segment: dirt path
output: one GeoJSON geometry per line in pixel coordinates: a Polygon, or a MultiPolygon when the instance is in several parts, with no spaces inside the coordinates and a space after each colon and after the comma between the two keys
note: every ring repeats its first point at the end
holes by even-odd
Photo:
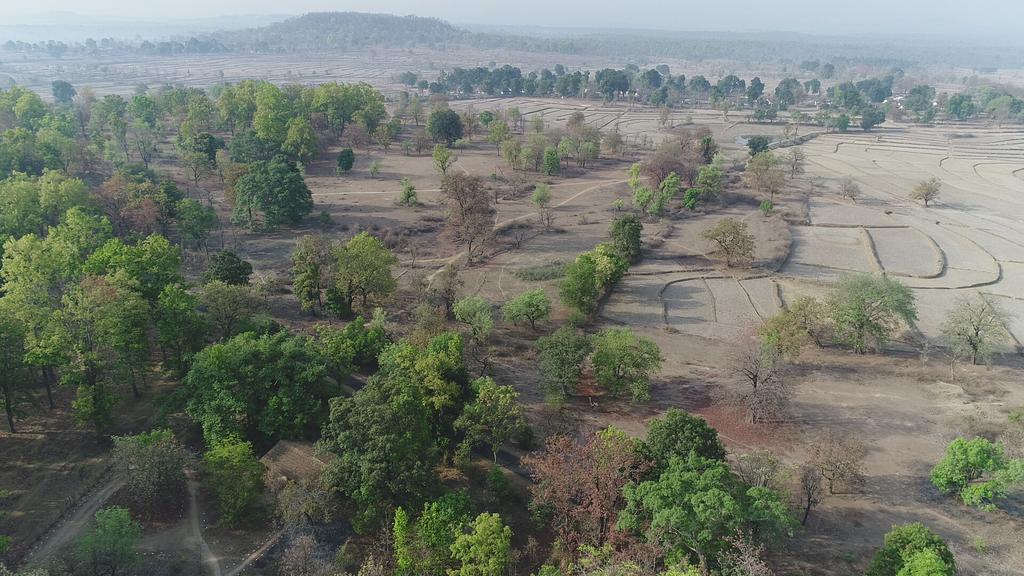
{"type": "Polygon", "coordinates": [[[194,540],[198,543],[200,551],[200,557],[201,565],[205,566],[204,573],[210,576],[222,576],[222,573],[218,559],[212,552],[208,544],[203,537],[199,520],[199,516],[197,498],[197,485],[195,481],[190,479],[187,484],[189,499],[189,521],[194,540]]]}
{"type": "Polygon", "coordinates": [[[95,514],[124,484],[124,480],[118,475],[112,475],[105,484],[90,495],[85,501],[81,503],[67,519],[61,522],[60,526],[41,542],[26,558],[25,566],[40,566],[59,556],[66,547],[74,541],[93,519],[95,514]]]}
{"type": "Polygon", "coordinates": [[[283,534],[285,530],[282,528],[269,537],[267,541],[256,550],[248,556],[237,566],[229,571],[226,576],[235,576],[241,572],[253,562],[262,557],[272,546],[276,544],[283,534]]]}

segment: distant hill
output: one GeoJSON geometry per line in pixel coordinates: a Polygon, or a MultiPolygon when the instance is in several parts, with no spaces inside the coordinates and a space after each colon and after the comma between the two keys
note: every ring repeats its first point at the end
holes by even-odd
{"type": "Polygon", "coordinates": [[[693,32],[656,30],[574,30],[536,27],[520,29],[480,26],[468,31],[436,18],[353,12],[318,12],[255,28],[214,33],[209,37],[230,50],[263,53],[301,52],[374,46],[391,47],[456,44],[484,48],[611,57],[644,61],[670,57],[698,60],[729,59],[754,63],[770,61],[795,63],[817,59],[903,67],[915,64],[939,63],[949,65],[1024,68],[1024,53],[1019,46],[1009,47],[987,42],[949,39],[940,41],[933,37],[893,36],[823,36],[780,32],[758,33],[693,32]]]}
{"type": "Polygon", "coordinates": [[[231,49],[256,52],[292,52],[378,45],[392,46],[428,45],[464,41],[470,34],[436,18],[353,12],[320,12],[312,13],[256,28],[218,33],[216,38],[231,49]]]}

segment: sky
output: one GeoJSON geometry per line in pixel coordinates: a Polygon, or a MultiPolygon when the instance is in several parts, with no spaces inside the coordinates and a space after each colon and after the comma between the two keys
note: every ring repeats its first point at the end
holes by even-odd
{"type": "Polygon", "coordinates": [[[69,12],[104,19],[113,17],[147,20],[182,19],[249,14],[299,14],[310,11],[347,10],[439,17],[457,24],[490,24],[601,28],[636,28],[696,31],[786,31],[826,34],[865,34],[878,33],[951,34],[968,37],[984,37],[990,35],[1019,35],[1024,23],[1024,0],[797,0],[731,0],[727,2],[680,0],[429,0],[188,0],[0,0],[0,22],[28,15],[55,12],[69,12]]]}

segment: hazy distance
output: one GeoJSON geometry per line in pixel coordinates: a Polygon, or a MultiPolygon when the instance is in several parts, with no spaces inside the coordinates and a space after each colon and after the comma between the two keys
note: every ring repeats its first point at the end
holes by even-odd
{"type": "MultiPolygon", "coordinates": [[[[1013,40],[1018,36],[1024,16],[1024,3],[1017,0],[978,0],[968,3],[950,0],[861,0],[855,3],[814,0],[737,0],[727,3],[686,1],[638,0],[627,2],[568,0],[553,2],[545,0],[520,0],[512,3],[487,0],[351,0],[343,2],[328,0],[294,0],[285,4],[275,0],[157,0],[146,2],[138,0],[35,0],[28,2],[1,0],[0,23],[9,26],[51,24],[50,17],[65,26],[94,25],[104,20],[173,21],[179,22],[237,15],[278,15],[285,11],[295,15],[312,11],[361,11],[438,17],[456,24],[600,28],[633,28],[690,31],[788,31],[821,34],[883,34],[950,35],[959,37],[1013,40]]],[[[208,21],[196,29],[208,29],[208,21]]],[[[226,21],[223,27],[237,27],[226,21]]]]}

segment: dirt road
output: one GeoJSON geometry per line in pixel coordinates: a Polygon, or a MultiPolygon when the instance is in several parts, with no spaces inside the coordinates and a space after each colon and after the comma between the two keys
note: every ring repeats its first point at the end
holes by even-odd
{"type": "Polygon", "coordinates": [[[112,475],[102,486],[91,494],[67,519],[62,521],[59,527],[47,537],[30,553],[26,559],[25,565],[30,567],[43,566],[51,560],[59,556],[66,547],[73,542],[76,538],[89,524],[93,519],[95,514],[125,483],[119,475],[112,475]]]}
{"type": "Polygon", "coordinates": [[[222,572],[217,558],[203,537],[199,517],[197,498],[197,483],[190,479],[187,484],[189,499],[189,505],[188,509],[189,521],[194,540],[198,543],[199,547],[201,564],[204,567],[203,572],[209,576],[222,576],[222,572]]]}

